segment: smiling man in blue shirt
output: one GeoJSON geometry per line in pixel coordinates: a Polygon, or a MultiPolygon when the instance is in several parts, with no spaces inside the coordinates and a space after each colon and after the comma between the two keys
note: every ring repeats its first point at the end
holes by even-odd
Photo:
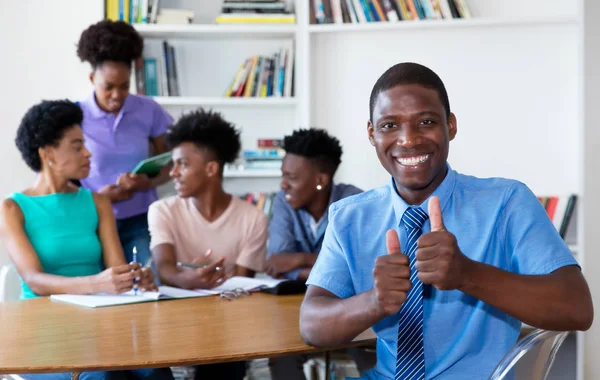
{"type": "Polygon", "coordinates": [[[377,335],[377,366],[364,377],[371,379],[485,379],[518,338],[521,321],[547,330],[587,330],[593,322],[593,307],[588,286],[573,256],[553,226],[538,199],[524,184],[514,180],[498,178],[482,179],[457,173],[447,163],[449,143],[457,134],[456,116],[451,113],[447,94],[441,79],[430,69],[416,63],[403,63],[391,67],[378,79],[371,93],[368,135],[382,165],[393,176],[387,185],[334,203],[329,209],[329,223],[321,251],[308,279],[309,287],[301,309],[300,326],[302,337],[311,345],[328,347],[346,343],[371,326],[377,335]]]}

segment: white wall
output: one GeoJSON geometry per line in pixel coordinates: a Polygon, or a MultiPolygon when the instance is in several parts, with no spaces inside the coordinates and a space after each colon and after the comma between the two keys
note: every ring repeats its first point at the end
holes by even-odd
{"type": "MultiPolygon", "coordinates": [[[[103,18],[103,0],[53,0],[49,1],[31,0],[2,0],[0,7],[0,34],[2,42],[2,59],[0,59],[0,72],[4,74],[0,94],[0,114],[3,124],[0,130],[0,159],[2,163],[3,179],[0,183],[0,196],[4,197],[12,191],[22,190],[30,184],[34,176],[22,161],[14,143],[15,134],[21,118],[28,108],[43,99],[68,98],[75,101],[89,92],[91,88],[87,79],[89,68],[76,58],[75,45],[82,30],[90,24],[103,18]]],[[[0,246],[0,264],[7,262],[4,246],[0,246]]]]}
{"type": "Polygon", "coordinates": [[[451,144],[449,162],[456,169],[464,173],[485,177],[492,176],[510,177],[525,181],[537,194],[552,194],[578,191],[577,164],[578,133],[577,112],[577,29],[575,24],[550,25],[448,28],[391,30],[373,32],[314,34],[311,41],[312,56],[311,89],[312,125],[326,128],[341,139],[344,149],[343,163],[338,174],[338,180],[369,188],[380,185],[388,179],[367,139],[366,127],[370,91],[378,77],[389,67],[398,62],[412,61],[424,64],[438,73],[447,87],[451,108],[458,118],[458,135],[451,144]]]}

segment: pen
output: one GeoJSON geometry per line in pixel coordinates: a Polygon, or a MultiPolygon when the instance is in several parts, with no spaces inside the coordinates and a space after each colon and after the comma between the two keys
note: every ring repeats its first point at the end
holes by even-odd
{"type": "MultiPolygon", "coordinates": [[[[133,263],[137,263],[137,250],[135,246],[133,248],[133,263]]],[[[137,295],[138,287],[136,278],[134,278],[134,284],[133,288],[134,292],[134,295],[137,295]]]]}
{"type": "MultiPolygon", "coordinates": [[[[201,269],[207,266],[206,264],[198,264],[181,262],[177,262],[177,266],[182,267],[196,269],[200,268],[201,269]]],[[[215,270],[218,271],[222,269],[221,267],[216,267],[215,270]]]]}

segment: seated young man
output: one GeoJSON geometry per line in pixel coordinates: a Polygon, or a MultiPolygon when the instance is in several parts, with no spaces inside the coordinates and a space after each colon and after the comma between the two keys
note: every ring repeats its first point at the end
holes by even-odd
{"type": "MultiPolygon", "coordinates": [[[[341,161],[342,149],[338,139],[329,135],[322,129],[311,128],[296,130],[290,135],[284,137],[284,149],[286,153],[282,163],[281,190],[274,199],[269,231],[268,258],[266,272],[273,277],[283,276],[290,279],[306,280],[321,248],[328,221],[328,208],[332,203],[348,196],[358,194],[361,190],[352,185],[333,182],[333,177],[341,161]]],[[[307,355],[290,355],[270,359],[271,377],[275,380],[304,380],[303,364],[311,357],[307,355]]],[[[351,351],[361,370],[372,366],[368,357],[357,350],[351,351]]]]}
{"type": "Polygon", "coordinates": [[[286,153],[282,163],[282,171],[281,190],[274,199],[269,230],[267,273],[274,277],[285,276],[285,278],[306,280],[320,250],[328,220],[328,207],[334,202],[351,195],[357,194],[363,191],[352,185],[333,183],[333,177],[341,161],[342,149],[338,139],[328,135],[325,130],[312,128],[296,130],[290,135],[284,137],[284,149],[286,153]]]}
{"type": "Polygon", "coordinates": [[[377,366],[364,378],[377,379],[485,379],[518,338],[521,322],[547,330],[587,330],[593,322],[593,304],[587,284],[572,254],[552,224],[538,199],[522,182],[501,178],[478,178],[457,173],[447,163],[449,143],[457,134],[457,118],[450,110],[447,93],[442,81],[432,70],[414,63],[402,63],[389,68],[375,84],[370,97],[370,119],[367,126],[368,136],[382,165],[392,175],[388,185],[336,202],[330,209],[330,221],[319,257],[307,282],[309,286],[300,313],[300,330],[304,340],[315,346],[335,346],[349,342],[362,331],[372,327],[377,335],[377,366]]]}
{"type": "Polygon", "coordinates": [[[218,113],[202,109],[185,115],[167,131],[167,142],[173,149],[173,167],[170,174],[175,184],[177,195],[153,203],[150,208],[149,221],[152,254],[161,283],[187,289],[215,287],[225,276],[252,276],[265,268],[268,217],[254,206],[223,191],[223,166],[235,160],[241,148],[239,132],[218,113]],[[192,269],[180,266],[177,262],[211,264],[202,269],[192,269]]]}
{"type": "MultiPolygon", "coordinates": [[[[224,164],[235,161],[240,149],[239,132],[218,113],[201,109],[185,115],[167,131],[167,144],[173,148],[173,167],[170,173],[178,195],[154,202],[150,207],[148,219],[151,238],[151,250],[160,280],[163,284],[188,289],[213,288],[229,276],[254,276],[255,272],[262,271],[265,263],[268,219],[265,214],[254,206],[225,192],[222,185],[224,164]],[[186,263],[208,264],[206,267],[195,269],[179,266],[177,262],[186,263]]],[[[245,362],[197,366],[196,379],[226,378],[243,380],[245,373],[245,362]]]]}

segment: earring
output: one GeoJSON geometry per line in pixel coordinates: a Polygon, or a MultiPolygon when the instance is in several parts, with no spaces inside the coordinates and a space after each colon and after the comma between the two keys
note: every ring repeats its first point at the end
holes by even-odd
{"type": "Polygon", "coordinates": [[[320,184],[316,186],[316,188],[318,191],[322,190],[322,186],[320,184]]]}
{"type": "Polygon", "coordinates": [[[54,164],[53,163],[52,161],[49,161],[48,164],[50,167],[54,164]]]}

